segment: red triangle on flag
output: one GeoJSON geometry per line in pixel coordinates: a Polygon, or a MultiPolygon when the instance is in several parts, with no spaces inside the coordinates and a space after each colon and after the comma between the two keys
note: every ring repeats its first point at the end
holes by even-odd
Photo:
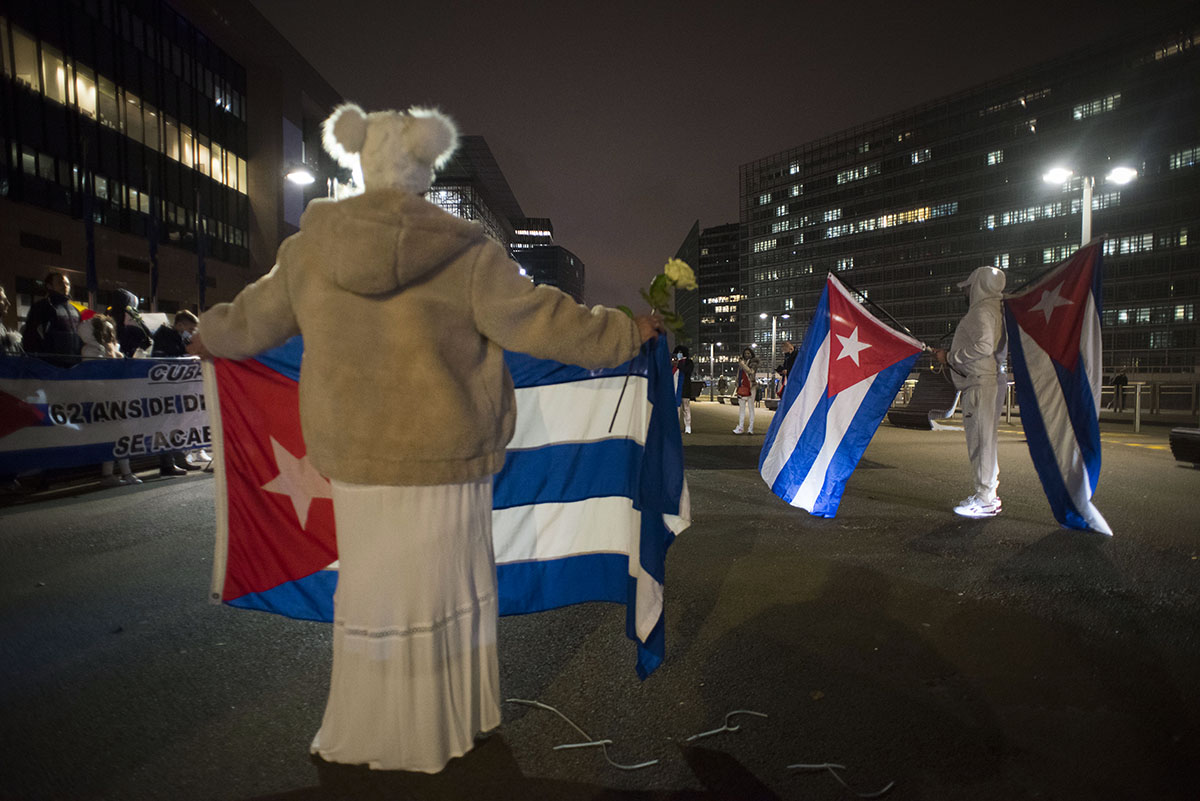
{"type": "Polygon", "coordinates": [[[1022,331],[1031,338],[1054,360],[1069,370],[1073,370],[1080,355],[1081,330],[1088,310],[1088,300],[1092,287],[1095,268],[1101,253],[1102,241],[1078,250],[1070,259],[1018,294],[1007,297],[1005,301],[1022,331]]]}
{"type": "Polygon", "coordinates": [[[298,382],[254,360],[237,362],[219,359],[213,363],[218,379],[228,505],[229,557],[223,599],[229,600],[251,592],[262,592],[320,571],[338,558],[332,503],[327,496],[311,496],[307,505],[298,509],[293,499],[273,487],[285,466],[280,460],[299,460],[307,453],[299,420],[298,382]]]}
{"type": "Polygon", "coordinates": [[[8,393],[0,392],[0,439],[20,429],[41,424],[45,417],[44,413],[32,405],[8,393]]]}
{"type": "Polygon", "coordinates": [[[830,274],[827,280],[830,319],[829,324],[830,348],[827,392],[830,397],[923,350],[923,344],[911,337],[899,333],[881,322],[850,296],[843,284],[830,274]]]}

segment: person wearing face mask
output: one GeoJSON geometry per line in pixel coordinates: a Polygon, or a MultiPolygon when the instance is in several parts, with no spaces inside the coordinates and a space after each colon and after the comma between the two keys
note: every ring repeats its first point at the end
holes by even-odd
{"type": "Polygon", "coordinates": [[[957,326],[949,349],[935,349],[934,355],[938,362],[949,366],[955,386],[962,392],[963,416],[968,452],[974,475],[974,493],[954,507],[955,513],[965,517],[978,518],[993,517],[1001,511],[1001,501],[997,494],[999,469],[997,454],[999,421],[1007,389],[1005,370],[1007,343],[1002,306],[1002,293],[1006,284],[1005,274],[994,266],[978,267],[965,281],[957,285],[967,293],[968,311],[957,326]]]}

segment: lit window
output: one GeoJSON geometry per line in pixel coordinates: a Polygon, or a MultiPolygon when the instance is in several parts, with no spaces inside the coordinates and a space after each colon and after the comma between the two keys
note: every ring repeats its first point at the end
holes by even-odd
{"type": "Polygon", "coordinates": [[[790,197],[797,197],[801,195],[803,191],[803,187],[802,183],[797,185],[793,185],[790,189],[790,197]]]}
{"type": "Polygon", "coordinates": [[[1010,261],[1010,253],[1003,253],[995,256],[993,262],[993,266],[1000,269],[1008,269],[1010,261]]]}
{"type": "Polygon", "coordinates": [[[1115,110],[1119,105],[1121,97],[1120,93],[1115,93],[1105,97],[1074,106],[1073,111],[1073,119],[1077,121],[1115,110]]]}
{"type": "Polygon", "coordinates": [[[841,185],[850,182],[867,178],[880,173],[880,163],[873,163],[839,172],[837,175],[837,184],[841,185]]]}
{"type": "Polygon", "coordinates": [[[792,175],[798,174],[800,170],[800,166],[796,163],[792,163],[789,167],[789,174],[792,175]]]}
{"type": "Polygon", "coordinates": [[[168,157],[176,161],[180,161],[180,150],[179,127],[175,120],[171,116],[163,115],[164,144],[163,151],[168,157]]]}
{"type": "Polygon", "coordinates": [[[1189,149],[1184,150],[1171,154],[1169,158],[1169,169],[1180,169],[1194,166],[1200,158],[1200,147],[1194,147],[1189,149]]]}
{"type": "Polygon", "coordinates": [[[776,216],[781,217],[787,215],[788,211],[788,207],[785,205],[781,205],[776,208],[776,216]]]}
{"type": "Polygon", "coordinates": [[[197,169],[204,175],[210,175],[211,153],[209,145],[211,141],[205,136],[197,134],[196,138],[197,158],[197,169]]]}
{"type": "Polygon", "coordinates": [[[159,113],[157,109],[148,103],[143,105],[144,125],[144,144],[148,147],[157,151],[161,151],[161,140],[159,122],[159,113]]]}
{"type": "Polygon", "coordinates": [[[760,195],[758,201],[760,205],[768,205],[771,201],[771,197],[769,193],[765,193],[760,195]]]}
{"type": "Polygon", "coordinates": [[[769,239],[767,240],[762,240],[754,244],[754,253],[763,252],[775,248],[777,244],[777,239],[769,239]]]}
{"type": "Polygon", "coordinates": [[[826,211],[823,218],[824,222],[830,222],[838,220],[842,217],[842,209],[832,209],[826,211]]]}
{"type": "Polygon", "coordinates": [[[837,260],[836,269],[838,271],[844,271],[853,268],[854,262],[853,257],[847,257],[845,258],[841,258],[837,260]]]}
{"type": "Polygon", "coordinates": [[[59,103],[65,104],[69,102],[68,92],[69,82],[67,74],[67,65],[60,51],[48,45],[43,42],[41,63],[43,91],[46,97],[59,103]]]}
{"type": "Polygon", "coordinates": [[[990,151],[987,155],[987,165],[992,166],[997,165],[1003,162],[1004,155],[1002,150],[996,150],[994,151],[990,151]]]}
{"type": "Polygon", "coordinates": [[[113,82],[103,77],[98,77],[98,105],[99,121],[104,125],[114,130],[120,130],[118,101],[117,96],[117,88],[113,82]]]}
{"type": "Polygon", "coordinates": [[[94,74],[91,69],[79,64],[75,64],[75,92],[76,102],[81,113],[90,118],[95,119],[97,114],[97,92],[94,74]]]}
{"type": "Polygon", "coordinates": [[[929,148],[924,148],[924,149],[911,153],[911,163],[914,165],[927,162],[931,157],[931,152],[929,148]]]}
{"type": "Polygon", "coordinates": [[[39,69],[38,65],[36,40],[14,26],[11,28],[12,42],[12,51],[14,63],[14,74],[17,81],[36,91],[40,91],[39,69]]]}
{"type": "Polygon", "coordinates": [[[180,124],[180,131],[182,159],[181,163],[191,167],[195,164],[194,153],[194,140],[190,126],[180,124]]]}
{"type": "Polygon", "coordinates": [[[128,92],[124,92],[125,102],[123,106],[122,121],[125,134],[139,143],[143,143],[143,121],[141,105],[139,98],[128,92]]]}

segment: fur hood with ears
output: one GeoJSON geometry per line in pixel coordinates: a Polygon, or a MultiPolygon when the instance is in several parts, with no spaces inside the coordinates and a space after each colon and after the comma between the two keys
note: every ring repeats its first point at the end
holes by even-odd
{"type": "Polygon", "coordinates": [[[472,247],[484,242],[486,235],[480,226],[450,215],[417,195],[393,189],[385,189],[335,201],[320,198],[312,200],[301,218],[301,238],[317,254],[312,262],[330,273],[329,278],[339,288],[358,295],[371,296],[397,291],[428,277],[472,247]]]}
{"type": "Polygon", "coordinates": [[[354,103],[346,103],[336,108],[323,125],[323,143],[326,149],[341,166],[350,169],[360,167],[366,193],[381,189],[398,189],[420,195],[427,191],[432,183],[435,170],[444,165],[458,145],[458,131],[451,119],[434,109],[412,107],[407,112],[383,111],[368,113],[354,103]]]}

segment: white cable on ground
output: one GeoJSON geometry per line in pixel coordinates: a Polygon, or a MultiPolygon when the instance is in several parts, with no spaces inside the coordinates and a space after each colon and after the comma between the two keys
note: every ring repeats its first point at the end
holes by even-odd
{"type": "Polygon", "coordinates": [[[845,788],[859,797],[865,799],[879,798],[889,792],[895,785],[894,781],[890,782],[880,790],[869,793],[857,793],[844,781],[836,771],[847,769],[843,765],[831,763],[819,763],[815,764],[790,764],[786,768],[807,771],[826,771],[831,775],[845,788]]]}
{"type": "Polygon", "coordinates": [[[613,744],[611,739],[596,740],[557,709],[549,705],[537,701],[513,698],[505,699],[505,703],[516,703],[536,707],[553,712],[566,722],[587,739],[587,742],[555,746],[555,750],[599,746],[603,749],[606,760],[613,766],[622,770],[637,770],[657,764],[660,760],[656,759],[631,765],[626,765],[615,762],[608,753],[608,745],[613,744]]]}
{"type": "Polygon", "coordinates": [[[740,709],[727,713],[722,727],[690,736],[684,742],[690,742],[699,739],[728,731],[735,732],[740,729],[740,725],[730,726],[729,723],[731,717],[739,714],[747,714],[765,718],[769,715],[750,710],[740,709]]]}

